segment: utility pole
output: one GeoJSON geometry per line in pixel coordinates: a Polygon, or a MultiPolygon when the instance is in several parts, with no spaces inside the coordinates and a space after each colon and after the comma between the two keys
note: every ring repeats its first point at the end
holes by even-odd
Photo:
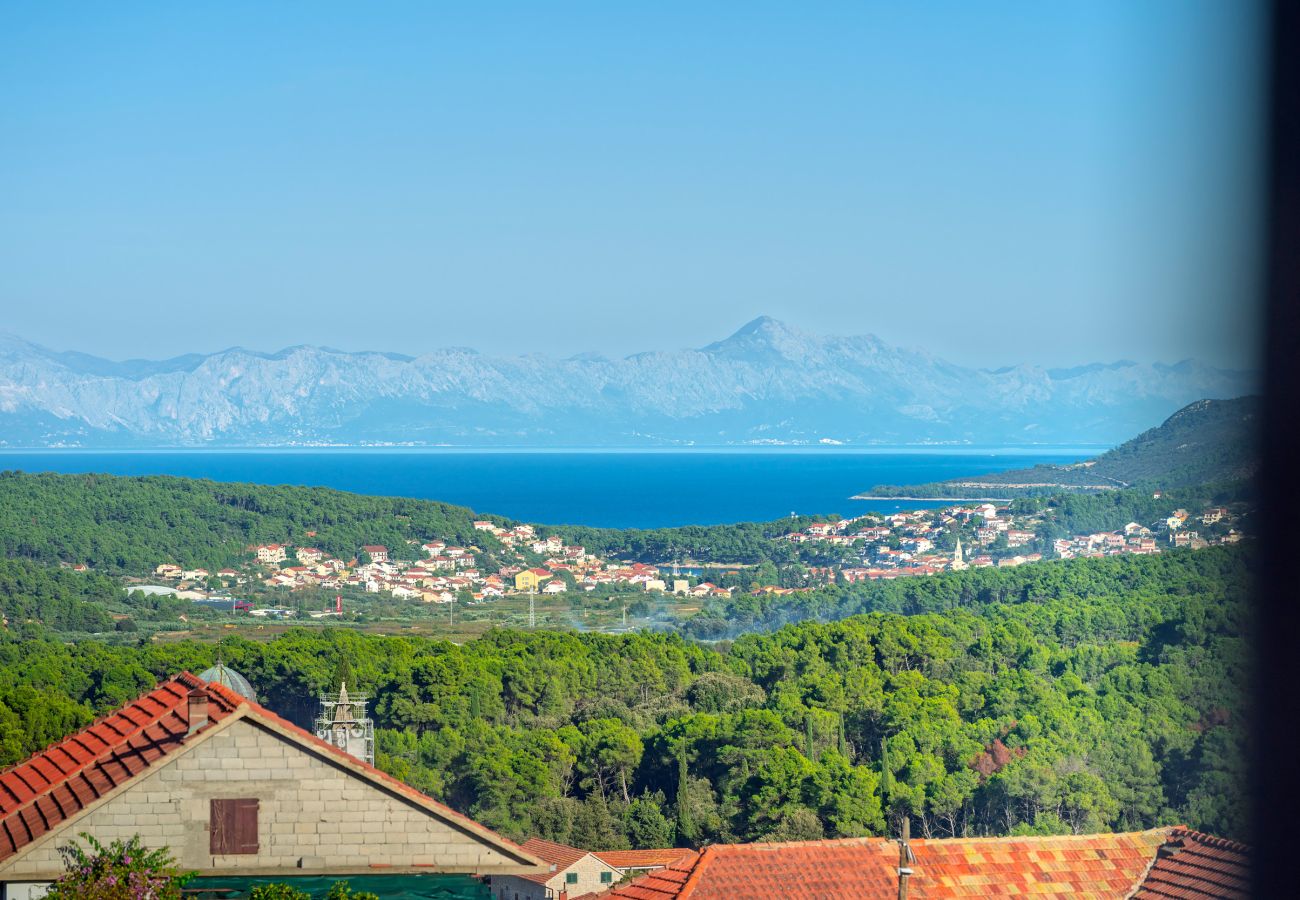
{"type": "Polygon", "coordinates": [[[535,593],[531,589],[529,592],[529,628],[535,628],[535,593]]]}
{"type": "Polygon", "coordinates": [[[627,626],[627,607],[625,603],[622,608],[622,626],[625,630],[627,626]]]}
{"type": "Polygon", "coordinates": [[[901,836],[899,844],[898,891],[898,900],[908,900],[908,881],[913,872],[910,866],[914,861],[914,857],[910,848],[910,814],[902,818],[901,829],[901,836]]]}

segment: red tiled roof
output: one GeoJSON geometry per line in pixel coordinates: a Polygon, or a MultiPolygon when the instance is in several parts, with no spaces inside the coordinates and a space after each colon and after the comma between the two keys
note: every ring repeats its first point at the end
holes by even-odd
{"type": "Polygon", "coordinates": [[[665,867],[694,854],[693,850],[682,848],[600,851],[594,851],[594,855],[607,864],[619,869],[638,868],[665,867]]]}
{"type": "Polygon", "coordinates": [[[562,872],[589,854],[588,851],[566,845],[537,838],[530,838],[521,846],[526,851],[540,859],[555,866],[554,871],[520,876],[528,879],[543,884],[557,873],[562,872]]]}
{"type": "Polygon", "coordinates": [[[689,854],[668,867],[657,869],[609,892],[606,896],[624,898],[631,900],[672,900],[681,896],[687,881],[700,857],[699,853],[690,850],[689,854]]]}
{"type": "MultiPolygon", "coordinates": [[[[1126,898],[1147,872],[1153,858],[1174,829],[1164,828],[1142,832],[1083,836],[918,840],[910,842],[914,856],[908,893],[915,899],[1029,896],[1058,898],[1126,898]]],[[[744,900],[780,896],[789,900],[891,900],[898,895],[898,843],[881,837],[777,844],[712,845],[697,855],[613,889],[609,897],[638,900],[744,900]]]]}
{"type": "Polygon", "coordinates": [[[1157,853],[1155,860],[1133,897],[1137,900],[1162,900],[1167,897],[1183,900],[1234,900],[1250,897],[1250,880],[1249,873],[1250,851],[1246,845],[1191,830],[1176,829],[1157,853]]]}
{"type": "MultiPolygon", "coordinates": [[[[536,858],[509,840],[404,783],[293,724],[219,683],[206,681],[184,671],[93,724],[0,773],[0,863],[100,798],[143,772],[186,743],[188,731],[187,698],[190,691],[201,687],[208,693],[208,719],[213,725],[240,711],[334,757],[360,774],[412,799],[444,819],[526,863],[536,863],[536,858]]],[[[210,725],[194,733],[197,739],[210,729],[210,725]]]]}
{"type": "MultiPolygon", "coordinates": [[[[185,672],[81,730],[0,773],[0,862],[79,812],[101,796],[149,768],[182,745],[188,731],[187,696],[191,690],[206,686],[206,682],[185,672]]],[[[242,696],[209,690],[208,718],[216,723],[232,713],[242,696]]]]}

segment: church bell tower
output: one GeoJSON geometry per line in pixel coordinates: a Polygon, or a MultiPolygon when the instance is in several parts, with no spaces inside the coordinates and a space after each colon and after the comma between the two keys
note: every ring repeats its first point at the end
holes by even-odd
{"type": "Polygon", "coordinates": [[[323,695],[320,700],[321,711],[315,723],[316,736],[370,765],[374,765],[374,726],[372,720],[366,717],[365,710],[368,697],[362,693],[350,698],[344,681],[341,686],[336,700],[323,695]]]}

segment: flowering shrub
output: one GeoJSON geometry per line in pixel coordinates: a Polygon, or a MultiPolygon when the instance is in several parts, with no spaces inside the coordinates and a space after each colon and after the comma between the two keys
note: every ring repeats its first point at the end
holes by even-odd
{"type": "Polygon", "coordinates": [[[51,888],[45,896],[51,900],[180,900],[183,886],[193,875],[176,872],[174,859],[167,848],[149,849],[144,847],[138,835],[127,841],[116,840],[106,847],[89,834],[81,833],[90,850],[85,849],[75,842],[61,849],[67,871],[51,888]]]}

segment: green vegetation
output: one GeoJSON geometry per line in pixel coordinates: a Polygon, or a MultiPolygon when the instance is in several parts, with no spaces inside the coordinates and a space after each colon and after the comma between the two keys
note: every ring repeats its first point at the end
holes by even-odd
{"type": "Polygon", "coordinates": [[[608,635],[498,629],[462,646],[424,638],[371,636],[341,629],[293,629],[274,641],[112,645],[94,641],[63,643],[35,625],[0,636],[0,765],[15,761],[181,669],[199,670],[221,656],[250,679],[267,706],[305,725],[345,660],[359,685],[372,691],[381,767],[514,838],[534,835],[599,848],[882,833],[905,814],[922,835],[1092,831],[1179,822],[1228,836],[1245,837],[1240,795],[1245,718],[1245,591],[1252,550],[1239,546],[1145,557],[1094,559],[912,579],[825,594],[826,608],[782,611],[783,597],[734,622],[710,607],[700,620],[734,629],[809,613],[829,617],[869,606],[877,611],[831,623],[804,622],[708,648],[671,634],[608,635]]]}
{"type": "Polygon", "coordinates": [[[1095,458],[1073,465],[1043,465],[962,479],[959,484],[940,483],[906,486],[877,485],[867,493],[877,496],[977,497],[993,493],[1001,497],[1034,496],[1069,490],[1107,490],[1138,486],[1148,489],[1188,488],[1211,483],[1239,481],[1250,478],[1259,465],[1255,433],[1262,403],[1257,396],[1227,400],[1200,400],[1183,408],[1160,425],[1095,458]],[[1016,488],[1007,485],[1040,485],[1038,488],[1016,488]]]}
{"type": "MultiPolygon", "coordinates": [[[[354,558],[365,544],[384,544],[395,558],[419,559],[421,542],[435,538],[482,549],[485,564],[501,549],[491,534],[473,530],[473,520],[484,519],[506,526],[509,520],[434,501],[359,495],[329,489],[227,483],[162,476],[132,477],[0,471],[0,557],[25,558],[48,564],[85,563],[104,573],[142,575],[163,562],[214,570],[247,562],[250,544],[287,543],[313,546],[342,559],[354,558]]],[[[802,518],[769,523],[651,530],[627,530],[562,527],[538,528],[539,535],[557,534],[598,554],[648,561],[691,559],[747,564],[763,561],[792,562],[798,557],[793,546],[773,539],[817,520],[802,518]]]]}
{"type": "Polygon", "coordinates": [[[125,596],[121,586],[105,576],[88,573],[76,573],[62,568],[41,566],[26,560],[0,560],[0,617],[12,623],[38,622],[61,632],[103,632],[113,627],[111,618],[105,610],[105,605],[120,603],[125,596]]]}
{"type": "Polygon", "coordinates": [[[476,517],[504,523],[500,517],[477,516],[467,509],[432,501],[358,495],[329,489],[225,483],[163,476],[131,477],[96,475],[31,474],[0,471],[0,556],[26,558],[45,563],[83,562],[105,573],[143,574],[163,562],[214,570],[246,562],[248,545],[273,542],[307,544],[341,558],[352,558],[364,544],[385,544],[396,558],[419,558],[418,539],[437,536],[453,542],[493,547],[492,537],[472,529],[476,517]]]}
{"type": "Polygon", "coordinates": [[[540,535],[557,534],[568,544],[585,546],[586,550],[603,556],[663,563],[688,560],[721,562],[747,565],[770,561],[780,564],[790,564],[799,560],[801,551],[796,545],[775,540],[818,521],[839,521],[839,516],[786,518],[764,523],[743,523],[713,526],[690,526],[656,529],[619,529],[576,526],[547,526],[538,528],[540,535]]]}
{"type": "Polygon", "coordinates": [[[683,630],[689,636],[710,641],[807,620],[829,621],[867,612],[888,612],[906,615],[942,613],[992,604],[1118,598],[1137,592],[1150,595],[1192,590],[1188,583],[1207,578],[1240,585],[1246,574],[1237,563],[1241,555],[1226,547],[1201,551],[1179,550],[1148,556],[1124,555],[1100,558],[1053,561],[1007,568],[984,568],[919,577],[857,582],[849,585],[830,585],[814,591],[781,596],[744,594],[706,601],[701,611],[684,623],[683,630]]]}

